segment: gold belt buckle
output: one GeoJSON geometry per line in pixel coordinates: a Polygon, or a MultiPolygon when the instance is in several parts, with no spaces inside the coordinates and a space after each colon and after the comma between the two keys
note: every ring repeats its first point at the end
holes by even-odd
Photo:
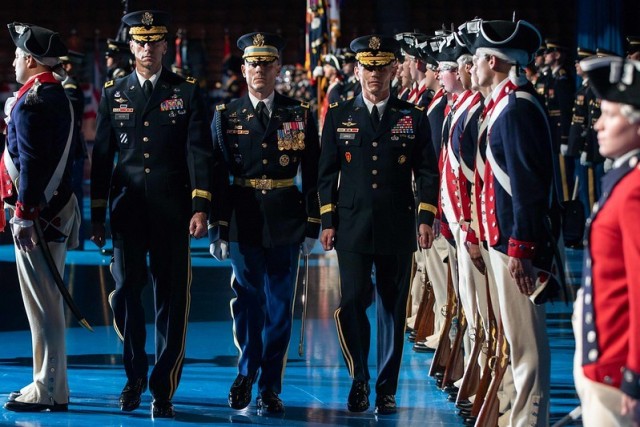
{"type": "Polygon", "coordinates": [[[256,179],[255,184],[255,188],[261,190],[271,190],[273,187],[273,180],[271,179],[256,179]]]}

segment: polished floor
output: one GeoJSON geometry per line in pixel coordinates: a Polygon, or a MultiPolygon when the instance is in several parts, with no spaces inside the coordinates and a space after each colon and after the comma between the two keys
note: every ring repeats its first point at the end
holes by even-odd
{"type": "MultiPolygon", "coordinates": [[[[0,425],[31,426],[141,426],[156,423],[163,425],[219,425],[233,423],[248,425],[319,426],[461,426],[462,422],[444,393],[437,389],[433,380],[427,375],[432,353],[415,353],[407,341],[405,349],[398,393],[398,414],[376,418],[372,410],[359,414],[349,413],[346,408],[346,399],[351,383],[343,363],[332,317],[338,300],[336,257],[334,253],[322,254],[318,247],[311,257],[308,315],[303,356],[299,355],[301,298],[299,294],[282,395],[287,411],[282,417],[261,417],[256,414],[255,401],[244,411],[231,410],[226,403],[228,390],[236,374],[237,351],[233,343],[229,306],[232,293],[229,286],[230,268],[228,262],[218,263],[209,256],[203,240],[193,244],[193,267],[192,302],[184,373],[174,400],[177,412],[175,420],[150,420],[150,394],[145,394],[140,408],[132,413],[121,413],[118,408],[118,397],[125,380],[121,362],[121,344],[112,328],[106,297],[114,286],[108,270],[109,256],[100,252],[87,241],[86,250],[70,252],[65,276],[74,297],[95,330],[93,334],[79,327],[70,316],[67,337],[69,376],[71,399],[68,413],[21,414],[0,409],[0,425]]],[[[0,379],[0,401],[4,401],[10,391],[18,389],[31,380],[31,342],[16,279],[12,247],[5,232],[0,238],[0,379]]],[[[570,306],[556,304],[547,308],[552,351],[552,389],[551,402],[552,424],[578,405],[571,373],[571,361],[574,344],[570,324],[570,306]]],[[[579,281],[580,251],[569,251],[569,262],[573,282],[579,281]]],[[[148,318],[151,322],[151,295],[148,291],[148,318]]],[[[375,374],[374,351],[369,366],[375,374]]],[[[146,347],[152,353],[153,343],[150,339],[146,347]]],[[[369,309],[370,316],[375,316],[375,307],[369,309]]],[[[149,327],[149,338],[154,336],[149,327]]]]}

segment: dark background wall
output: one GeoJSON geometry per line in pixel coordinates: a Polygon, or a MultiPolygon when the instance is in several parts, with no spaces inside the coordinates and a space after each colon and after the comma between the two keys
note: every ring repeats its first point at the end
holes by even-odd
{"type": "MultiPolygon", "coordinates": [[[[599,17],[584,9],[587,3],[606,3],[608,8],[620,8],[620,39],[623,34],[640,33],[637,24],[640,17],[640,9],[634,0],[548,0],[526,1],[502,0],[342,0],[342,30],[341,45],[345,45],[356,36],[374,32],[391,33],[416,29],[429,33],[443,25],[450,27],[451,23],[457,25],[476,16],[486,19],[511,19],[515,11],[516,19],[525,19],[538,26],[544,37],[559,38],[574,47],[577,39],[577,16],[599,17]]],[[[278,32],[289,40],[284,55],[284,63],[304,62],[304,46],[305,0],[232,0],[223,2],[210,0],[171,1],[167,0],[130,0],[129,9],[157,8],[169,11],[173,17],[170,29],[172,37],[180,26],[187,29],[199,73],[198,77],[212,82],[219,79],[225,32],[229,35],[234,52],[236,38],[244,33],[256,30],[278,32]]],[[[106,38],[116,36],[122,14],[121,0],[58,0],[54,2],[38,0],[21,1],[5,1],[0,9],[0,25],[14,21],[34,23],[60,32],[72,48],[93,56],[97,39],[101,56],[106,38]]],[[[13,82],[13,71],[11,64],[14,48],[7,33],[0,32],[0,81],[13,82]]],[[[92,68],[85,66],[87,73],[92,68]]]]}

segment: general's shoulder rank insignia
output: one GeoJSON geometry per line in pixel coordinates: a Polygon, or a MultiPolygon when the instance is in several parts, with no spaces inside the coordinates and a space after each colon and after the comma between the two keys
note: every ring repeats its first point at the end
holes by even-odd
{"type": "Polygon", "coordinates": [[[104,88],[107,88],[113,86],[115,82],[115,80],[110,80],[106,82],[105,81],[104,88]]]}
{"type": "Polygon", "coordinates": [[[220,104],[216,106],[216,111],[222,111],[226,110],[226,104],[220,104]]]}
{"type": "Polygon", "coordinates": [[[196,79],[192,77],[187,77],[186,80],[187,83],[194,84],[197,82],[197,79],[196,79]]]}

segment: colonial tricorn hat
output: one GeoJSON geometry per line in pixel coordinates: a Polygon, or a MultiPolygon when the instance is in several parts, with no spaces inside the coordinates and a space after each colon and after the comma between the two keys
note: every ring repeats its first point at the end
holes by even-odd
{"type": "Polygon", "coordinates": [[[437,60],[435,58],[436,54],[440,51],[440,47],[444,42],[444,36],[436,36],[428,39],[424,42],[419,44],[419,55],[422,61],[423,61],[433,69],[437,69],[439,65],[437,60]]]}
{"type": "Polygon", "coordinates": [[[538,30],[531,24],[524,20],[520,20],[516,22],[499,20],[491,21],[484,21],[480,19],[476,19],[463,24],[459,29],[460,35],[470,51],[474,54],[481,49],[504,60],[524,66],[533,60],[533,56],[542,43],[542,39],[538,30]]]}
{"type": "Polygon", "coordinates": [[[451,33],[444,37],[440,43],[438,51],[433,53],[434,59],[438,62],[440,66],[448,66],[454,68],[458,67],[457,59],[462,55],[470,53],[464,42],[458,33],[451,33]]]}
{"type": "Polygon", "coordinates": [[[284,47],[286,43],[284,39],[275,34],[260,32],[253,32],[241,36],[237,41],[237,46],[244,52],[242,57],[244,60],[260,62],[269,62],[279,58],[280,52],[284,47]]]}
{"type": "Polygon", "coordinates": [[[627,104],[640,108],[640,62],[615,56],[608,56],[604,57],[594,57],[583,60],[580,63],[581,69],[589,76],[590,85],[598,97],[605,100],[618,103],[627,104]]]}
{"type": "Polygon", "coordinates": [[[404,33],[395,34],[395,38],[400,44],[401,51],[413,57],[420,58],[420,50],[419,45],[428,39],[428,36],[425,34],[417,32],[404,32],[404,33]]]}
{"type": "Polygon", "coordinates": [[[34,25],[15,22],[8,25],[9,32],[15,45],[30,55],[37,59],[44,58],[56,58],[66,55],[68,51],[59,34],[48,29],[34,25]]]}
{"type": "Polygon", "coordinates": [[[137,42],[157,42],[165,39],[168,32],[169,15],[167,12],[156,10],[142,10],[129,13],[122,17],[122,22],[129,26],[129,32],[131,39],[137,42]]]}
{"type": "Polygon", "coordinates": [[[381,66],[388,65],[400,57],[400,43],[394,37],[374,34],[356,38],[350,43],[350,47],[356,54],[356,60],[364,66],[381,66]]]}

